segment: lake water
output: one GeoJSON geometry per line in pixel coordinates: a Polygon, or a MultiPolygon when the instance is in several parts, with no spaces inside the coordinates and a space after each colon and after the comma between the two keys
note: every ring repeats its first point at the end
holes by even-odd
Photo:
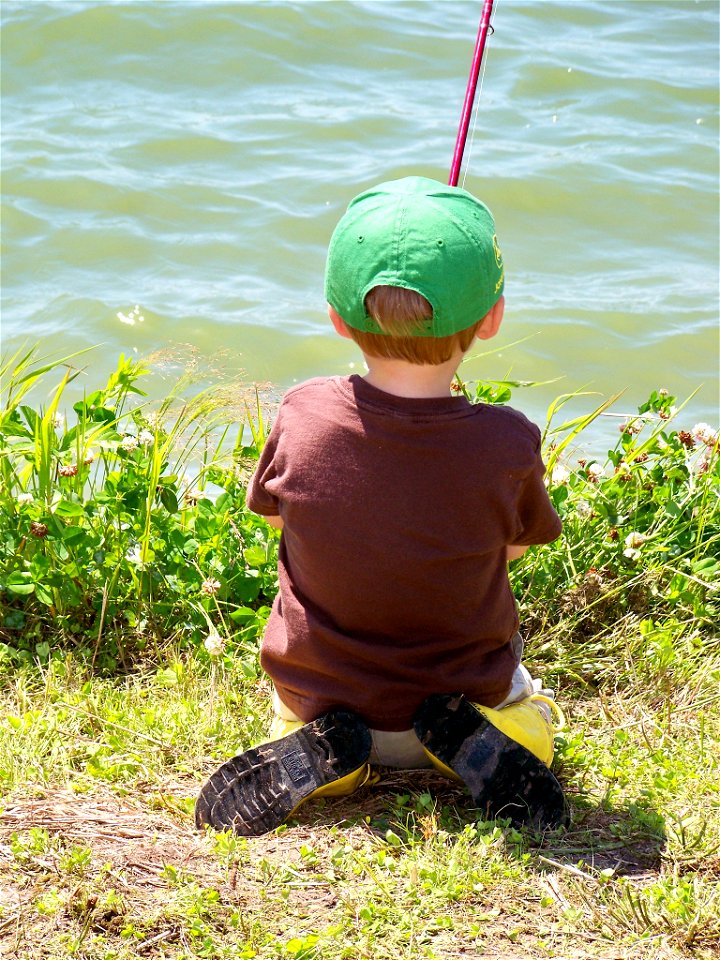
{"type": "MultiPolygon", "coordinates": [[[[282,388],[299,379],[360,369],[353,346],[330,333],[323,297],[324,252],[332,229],[351,197],[376,181],[414,174],[447,180],[482,4],[478,2],[11,2],[2,4],[3,176],[2,341],[5,354],[29,340],[58,355],[96,343],[85,385],[94,390],[120,354],[180,350],[282,388]]],[[[718,3],[706,2],[500,0],[495,13],[471,154],[466,153],[465,187],[484,199],[495,213],[507,271],[505,324],[490,355],[465,361],[464,377],[556,381],[515,393],[514,402],[539,421],[553,396],[568,391],[626,392],[616,411],[630,410],[660,386],[684,399],[700,386],[682,421],[718,421],[718,3]]],[[[606,419],[593,433],[598,444],[616,433],[618,420],[606,419]]],[[[598,401],[596,397],[572,404],[573,413],[598,401]]]]}

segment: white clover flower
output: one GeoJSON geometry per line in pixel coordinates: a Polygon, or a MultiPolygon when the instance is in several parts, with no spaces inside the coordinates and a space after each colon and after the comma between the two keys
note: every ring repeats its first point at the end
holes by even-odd
{"type": "Polygon", "coordinates": [[[139,443],[145,446],[154,444],[155,436],[151,431],[144,429],[139,433],[138,438],[139,443]]]}
{"type": "Polygon", "coordinates": [[[553,468],[551,475],[551,482],[555,485],[562,485],[566,484],[570,477],[570,471],[562,464],[557,463],[553,468]]]}
{"type": "Polygon", "coordinates": [[[211,630],[204,641],[204,646],[210,656],[215,657],[219,656],[224,652],[225,646],[225,641],[215,630],[211,630]]]}
{"type": "Polygon", "coordinates": [[[17,495],[16,500],[17,504],[24,504],[30,502],[32,502],[34,498],[32,493],[26,492],[22,492],[17,495]]]}
{"type": "Polygon", "coordinates": [[[587,466],[586,471],[589,478],[596,480],[604,475],[604,468],[600,464],[592,463],[587,466]]]}
{"type": "Polygon", "coordinates": [[[84,465],[88,466],[92,464],[96,458],[96,451],[90,448],[85,452],[85,456],[83,461],[84,465]]]}
{"type": "Polygon", "coordinates": [[[695,467],[695,472],[698,474],[703,474],[709,471],[711,462],[713,458],[713,450],[708,446],[702,450],[702,452],[697,459],[695,467]]]}
{"type": "Polygon", "coordinates": [[[592,504],[586,500],[583,499],[578,501],[575,507],[576,512],[579,516],[584,517],[589,517],[593,512],[592,504]]]}
{"type": "Polygon", "coordinates": [[[636,435],[640,433],[644,427],[645,424],[643,420],[639,418],[634,418],[634,419],[620,424],[619,429],[620,433],[628,433],[632,435],[636,435]]]}
{"type": "Polygon", "coordinates": [[[665,397],[669,396],[669,391],[665,388],[660,388],[658,391],[658,395],[661,397],[665,397]]]}
{"type": "Polygon", "coordinates": [[[625,537],[625,544],[626,548],[637,548],[646,542],[647,538],[646,536],[636,531],[632,531],[625,537]]]}
{"type": "Polygon", "coordinates": [[[641,556],[641,551],[635,548],[630,548],[624,549],[623,555],[627,558],[633,561],[639,560],[641,556]]]}
{"type": "Polygon", "coordinates": [[[142,551],[139,544],[136,544],[128,550],[125,555],[127,561],[138,566],[143,566],[142,551]]]}
{"type": "Polygon", "coordinates": [[[216,594],[221,587],[221,583],[214,578],[210,577],[203,581],[201,587],[201,591],[205,594],[209,596],[216,594]]]}
{"type": "Polygon", "coordinates": [[[126,434],[123,438],[119,445],[124,451],[128,452],[132,452],[137,449],[138,445],[138,440],[134,435],[126,434]]]}
{"type": "Polygon", "coordinates": [[[690,431],[691,435],[696,441],[704,444],[709,447],[713,447],[718,441],[718,432],[712,428],[709,424],[702,422],[695,425],[690,431]]]}
{"type": "Polygon", "coordinates": [[[53,418],[53,426],[55,429],[62,430],[64,429],[66,421],[64,415],[57,412],[53,418]]]}

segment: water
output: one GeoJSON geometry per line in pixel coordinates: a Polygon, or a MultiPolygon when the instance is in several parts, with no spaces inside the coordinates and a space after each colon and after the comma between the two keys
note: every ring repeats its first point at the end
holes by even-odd
{"type": "MultiPolygon", "coordinates": [[[[179,346],[281,388],[305,377],[348,372],[358,359],[351,344],[332,335],[325,314],[322,279],[326,241],[350,197],[373,182],[411,174],[447,178],[480,12],[480,2],[303,2],[299,3],[89,2],[5,2],[2,7],[3,183],[2,340],[5,353],[29,339],[58,355],[97,343],[86,384],[94,389],[122,351],[143,356],[179,346]],[[143,322],[130,315],[137,303],[143,322]]],[[[505,324],[491,355],[466,361],[464,376],[556,381],[515,394],[515,402],[538,420],[557,393],[589,389],[599,396],[574,402],[573,413],[618,390],[627,390],[616,411],[632,410],[653,388],[664,387],[683,399],[699,387],[682,422],[718,421],[718,6],[716,2],[499,0],[465,186],[487,201],[496,216],[507,272],[505,324]]],[[[606,419],[593,433],[599,445],[615,433],[617,420],[606,419]]]]}

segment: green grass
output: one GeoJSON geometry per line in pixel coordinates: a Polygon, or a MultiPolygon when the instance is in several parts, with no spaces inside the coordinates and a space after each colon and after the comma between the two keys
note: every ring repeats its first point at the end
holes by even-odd
{"type": "MultiPolygon", "coordinates": [[[[538,836],[481,820],[463,790],[432,772],[383,771],[381,783],[344,800],[307,803],[289,825],[265,837],[246,839],[193,829],[192,804],[203,779],[226,757],[261,740],[270,718],[269,685],[257,667],[257,647],[274,589],[277,535],[244,509],[244,482],[265,436],[257,405],[239,426],[217,393],[176,394],[152,411],[136,386],[144,368],[123,360],[108,384],[59,417],[75,359],[61,369],[28,355],[6,366],[0,429],[0,954],[28,960],[156,958],[439,958],[709,958],[720,952],[720,642],[716,633],[719,529],[717,441],[705,430],[675,429],[672,397],[658,391],[628,424],[607,456],[578,463],[572,447],[600,409],[546,430],[546,457],[553,467],[550,491],[565,524],[563,538],[513,564],[512,577],[528,642],[526,662],[556,692],[569,720],[557,739],[556,771],[566,788],[574,816],[570,828],[538,836]],[[55,377],[47,409],[27,406],[25,387],[55,377]]],[[[511,384],[461,386],[472,399],[509,400],[511,384]]]]}
{"type": "Polygon", "coordinates": [[[86,677],[71,664],[21,672],[5,682],[0,730],[5,801],[0,821],[3,904],[0,933],[20,957],[357,957],[712,957],[720,944],[718,909],[720,869],[719,722],[712,683],[679,690],[678,701],[657,709],[639,687],[601,698],[578,699],[568,705],[569,727],[559,738],[557,770],[571,798],[575,819],[570,829],[539,837],[480,820],[461,790],[433,774],[386,771],[381,783],[346,800],[309,803],[291,825],[266,838],[246,839],[194,832],[191,807],[201,782],[224,757],[259,740],[268,717],[267,689],[249,682],[240,669],[209,670],[190,659],[182,670],[176,665],[121,680],[86,677]]]}

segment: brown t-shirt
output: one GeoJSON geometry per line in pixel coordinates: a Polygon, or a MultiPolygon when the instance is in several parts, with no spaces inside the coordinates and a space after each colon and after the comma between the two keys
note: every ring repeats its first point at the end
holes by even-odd
{"type": "Polygon", "coordinates": [[[286,393],[248,490],[247,506],[263,516],[279,515],[285,520],[279,555],[279,591],[262,641],[261,664],[274,682],[281,700],[306,722],[337,705],[355,710],[376,730],[403,730],[412,726],[413,715],[424,698],[435,692],[462,692],[475,701],[492,707],[506,697],[517,662],[511,642],[519,623],[507,573],[506,544],[540,544],[556,539],[562,527],[544,488],[539,431],[527,418],[509,407],[470,404],[464,397],[409,399],[386,394],[357,376],[309,380],[286,393]]]}

